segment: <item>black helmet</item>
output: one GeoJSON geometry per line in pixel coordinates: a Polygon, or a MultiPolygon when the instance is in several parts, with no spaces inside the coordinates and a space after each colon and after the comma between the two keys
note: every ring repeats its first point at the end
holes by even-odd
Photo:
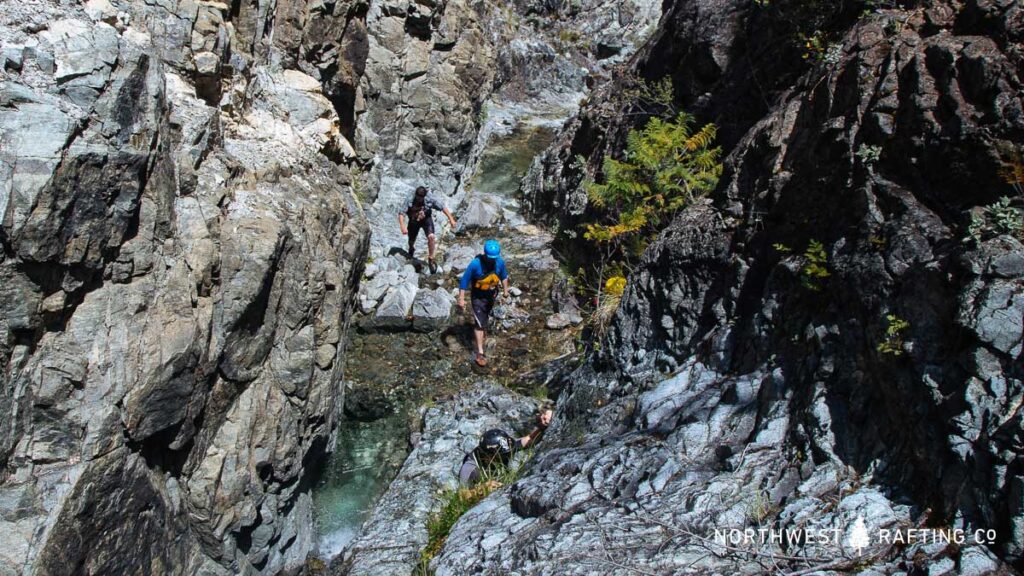
{"type": "Polygon", "coordinates": [[[496,458],[504,462],[508,460],[512,453],[512,448],[514,439],[501,429],[490,429],[485,432],[477,448],[479,455],[490,461],[496,458]]]}

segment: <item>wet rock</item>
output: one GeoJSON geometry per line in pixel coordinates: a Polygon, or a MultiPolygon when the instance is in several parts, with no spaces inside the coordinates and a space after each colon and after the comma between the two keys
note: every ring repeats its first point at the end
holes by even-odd
{"type": "Polygon", "coordinates": [[[350,385],[346,387],[344,410],[346,416],[355,420],[366,422],[371,422],[387,416],[392,413],[394,406],[393,400],[381,387],[368,385],[350,385]]]}

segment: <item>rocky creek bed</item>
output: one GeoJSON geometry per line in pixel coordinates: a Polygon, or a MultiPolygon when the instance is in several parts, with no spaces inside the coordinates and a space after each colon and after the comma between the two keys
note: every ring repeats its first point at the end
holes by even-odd
{"type": "MultiPolygon", "coordinates": [[[[552,360],[573,355],[579,315],[568,295],[567,284],[551,251],[552,236],[543,229],[526,223],[519,212],[518,185],[536,155],[550,143],[554,133],[543,123],[551,120],[528,119],[507,126],[486,143],[468,188],[465,202],[455,211],[460,225],[456,233],[448,232],[439,239],[439,272],[431,275],[422,259],[410,264],[403,252],[374,259],[368,264],[360,294],[364,313],[357,319],[346,355],[345,378],[345,416],[333,452],[314,493],[320,558],[327,560],[338,556],[351,542],[408,453],[410,436],[420,436],[428,406],[471,389],[482,380],[498,383],[526,397],[546,398],[547,373],[539,368],[552,360]],[[484,238],[499,237],[512,280],[511,298],[500,301],[494,313],[495,330],[487,342],[490,366],[482,370],[472,363],[472,330],[467,317],[453,305],[463,267],[479,252],[484,238]],[[426,319],[419,303],[426,294],[436,299],[431,309],[442,308],[426,319]],[[571,321],[557,329],[548,328],[549,318],[561,311],[571,321]]],[[[417,257],[425,257],[425,240],[419,240],[417,257]]]]}

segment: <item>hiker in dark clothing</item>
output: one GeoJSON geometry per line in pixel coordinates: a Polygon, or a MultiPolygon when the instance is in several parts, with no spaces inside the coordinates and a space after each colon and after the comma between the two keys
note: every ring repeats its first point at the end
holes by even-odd
{"type": "Polygon", "coordinates": [[[458,300],[459,308],[465,310],[465,296],[467,291],[471,291],[472,312],[474,320],[474,333],[476,348],[475,362],[483,368],[487,363],[484,347],[485,334],[489,326],[489,318],[499,291],[503,290],[505,296],[508,296],[509,282],[508,274],[504,261],[500,256],[500,244],[494,239],[485,241],[484,254],[476,257],[467,267],[461,279],[458,300]]]}
{"type": "Polygon", "coordinates": [[[545,409],[538,415],[537,426],[529,435],[515,439],[501,429],[491,429],[486,431],[477,447],[464,457],[459,473],[460,484],[464,486],[471,486],[479,481],[481,476],[481,469],[485,470],[500,466],[507,466],[518,451],[537,442],[549,425],[552,417],[552,411],[545,409]]]}
{"type": "Polygon", "coordinates": [[[410,260],[414,258],[414,249],[416,240],[421,229],[426,233],[428,245],[428,263],[431,273],[436,273],[437,267],[435,259],[436,241],[432,210],[441,210],[447,218],[453,230],[456,226],[456,221],[448,208],[424,187],[420,186],[399,213],[398,217],[401,233],[408,236],[408,252],[410,260]],[[408,217],[408,225],[405,223],[408,217]]]}

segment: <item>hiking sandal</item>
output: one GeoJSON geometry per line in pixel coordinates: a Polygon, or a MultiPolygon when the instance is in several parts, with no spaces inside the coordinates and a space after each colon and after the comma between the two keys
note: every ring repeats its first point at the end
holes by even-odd
{"type": "Polygon", "coordinates": [[[486,357],[482,354],[477,353],[475,356],[475,361],[478,366],[482,367],[486,367],[488,363],[486,357]]]}

